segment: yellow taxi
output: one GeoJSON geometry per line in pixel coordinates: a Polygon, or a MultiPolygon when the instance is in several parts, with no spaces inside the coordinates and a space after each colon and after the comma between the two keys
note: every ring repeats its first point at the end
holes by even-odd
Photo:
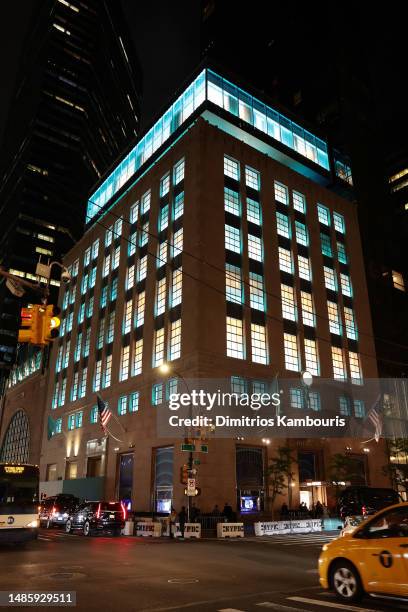
{"type": "Polygon", "coordinates": [[[385,597],[408,598],[408,501],[384,509],[364,521],[351,532],[333,540],[323,546],[319,561],[320,582],[323,588],[333,590],[338,598],[344,602],[354,602],[360,600],[365,593],[385,597]]]}

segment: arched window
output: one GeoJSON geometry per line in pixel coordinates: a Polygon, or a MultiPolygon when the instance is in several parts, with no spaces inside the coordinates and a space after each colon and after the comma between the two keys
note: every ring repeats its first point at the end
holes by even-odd
{"type": "Polygon", "coordinates": [[[15,413],[10,422],[6,433],[0,453],[0,461],[5,462],[27,463],[29,459],[29,422],[24,410],[20,410],[15,413]]]}

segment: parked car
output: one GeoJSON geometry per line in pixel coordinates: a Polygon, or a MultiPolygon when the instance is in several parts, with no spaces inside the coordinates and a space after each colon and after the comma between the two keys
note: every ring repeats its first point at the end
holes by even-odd
{"type": "Polygon", "coordinates": [[[88,501],[78,505],[75,510],[71,512],[65,525],[66,534],[71,532],[81,530],[85,536],[90,536],[100,532],[110,532],[115,536],[119,536],[126,520],[126,510],[122,502],[94,501],[88,501]]]}
{"type": "Polygon", "coordinates": [[[408,503],[404,502],[384,509],[364,521],[351,532],[324,545],[319,558],[319,567],[320,583],[323,588],[333,590],[338,598],[345,603],[358,601],[366,594],[382,597],[388,597],[408,600],[408,585],[405,552],[408,548],[408,503]]]}
{"type": "Polygon", "coordinates": [[[371,515],[384,508],[399,503],[401,500],[399,494],[391,488],[376,488],[365,486],[351,486],[343,490],[339,496],[338,505],[340,517],[344,521],[346,516],[361,516],[365,517],[371,515]]]}
{"type": "Polygon", "coordinates": [[[79,499],[73,495],[69,494],[59,494],[55,496],[48,497],[41,501],[39,512],[39,516],[40,526],[51,528],[59,525],[64,527],[70,514],[79,503],[79,499]]]}

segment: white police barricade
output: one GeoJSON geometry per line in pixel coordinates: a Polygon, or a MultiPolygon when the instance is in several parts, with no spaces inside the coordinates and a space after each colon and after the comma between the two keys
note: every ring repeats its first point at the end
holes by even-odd
{"type": "Polygon", "coordinates": [[[133,536],[134,532],[134,521],[128,520],[127,520],[123,529],[122,530],[122,535],[129,536],[133,536]]]}
{"type": "Polygon", "coordinates": [[[162,526],[160,522],[146,521],[141,522],[136,522],[136,536],[149,537],[160,537],[162,533],[162,526]]]}
{"type": "MultiPolygon", "coordinates": [[[[199,523],[185,523],[184,538],[201,538],[201,524],[199,523]]],[[[181,533],[179,523],[176,523],[176,528],[175,537],[181,537],[181,533]]]]}
{"type": "Polygon", "coordinates": [[[268,522],[254,522],[255,536],[276,535],[317,532],[322,531],[322,527],[323,523],[322,519],[303,519],[301,520],[291,520],[268,522]]]}
{"type": "Polygon", "coordinates": [[[244,523],[229,523],[223,522],[221,523],[217,523],[217,538],[223,538],[244,537],[244,523]]]}

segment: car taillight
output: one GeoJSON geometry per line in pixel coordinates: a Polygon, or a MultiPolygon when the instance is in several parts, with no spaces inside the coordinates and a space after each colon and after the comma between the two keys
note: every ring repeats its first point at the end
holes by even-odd
{"type": "Polygon", "coordinates": [[[126,510],[124,505],[122,501],[121,503],[121,505],[123,516],[123,520],[126,521],[126,510]]]}
{"type": "Polygon", "coordinates": [[[366,514],[366,506],[362,506],[362,515],[365,516],[366,514]]]}
{"type": "Polygon", "coordinates": [[[98,509],[96,514],[96,518],[99,519],[100,517],[101,509],[101,505],[99,502],[98,509]]]}
{"type": "Polygon", "coordinates": [[[52,508],[52,516],[56,516],[57,514],[57,512],[55,506],[52,508]]]}

